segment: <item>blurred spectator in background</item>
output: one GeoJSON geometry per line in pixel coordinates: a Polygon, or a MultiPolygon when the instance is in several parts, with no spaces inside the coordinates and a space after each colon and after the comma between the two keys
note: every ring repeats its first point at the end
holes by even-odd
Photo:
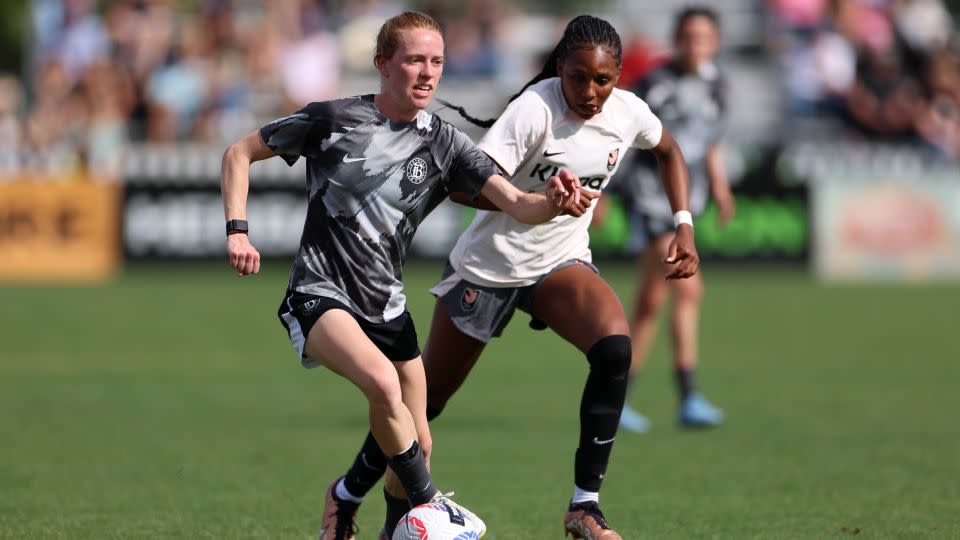
{"type": "Polygon", "coordinates": [[[845,26],[858,52],[856,76],[846,96],[847,109],[853,124],[870,136],[886,138],[897,137],[906,140],[913,134],[913,119],[920,113],[921,99],[921,88],[917,79],[904,63],[904,53],[897,43],[892,22],[883,8],[858,1],[847,0],[841,3],[843,9],[837,15],[845,26]]]}
{"type": "Polygon", "coordinates": [[[79,128],[84,116],[83,103],[61,62],[56,59],[50,59],[41,65],[35,72],[33,88],[35,92],[34,102],[27,114],[25,135],[22,148],[22,164],[25,168],[50,175],[71,175],[78,172],[79,162],[76,144],[79,128]]]}
{"type": "MultiPolygon", "coordinates": [[[[844,97],[852,84],[855,75],[856,51],[830,16],[830,2],[826,0],[770,0],[767,4],[773,26],[774,46],[779,51],[783,70],[788,114],[801,117],[822,114],[841,115],[845,108],[844,97]]],[[[838,0],[835,5],[842,4],[843,0],[838,0]]]]}
{"type": "Polygon", "coordinates": [[[19,79],[10,75],[0,74],[0,178],[16,174],[19,170],[19,159],[21,139],[23,135],[20,120],[20,112],[23,102],[23,90],[19,79]]]}
{"type": "Polygon", "coordinates": [[[908,65],[922,66],[935,54],[948,46],[954,29],[952,19],[941,0],[894,0],[890,6],[890,15],[897,35],[906,54],[905,60],[908,65]]]}
{"type": "Polygon", "coordinates": [[[928,92],[925,105],[916,119],[916,130],[922,139],[944,157],[954,160],[960,159],[960,57],[951,51],[944,49],[932,56],[925,74],[925,82],[928,92]]]}
{"type": "Polygon", "coordinates": [[[444,34],[447,38],[445,53],[445,76],[450,77],[492,77],[498,74],[498,52],[494,43],[498,21],[503,17],[502,10],[499,2],[486,0],[469,0],[459,14],[438,7],[431,10],[436,12],[444,28],[444,34]]]}
{"type": "Polygon", "coordinates": [[[21,167],[41,173],[57,176],[83,174],[85,170],[87,125],[90,112],[87,93],[83,87],[88,71],[94,66],[109,60],[109,37],[92,0],[40,0],[32,4],[35,45],[33,52],[32,89],[33,98],[26,116],[26,126],[19,159],[21,167]]]}
{"type": "Polygon", "coordinates": [[[71,82],[80,79],[84,71],[95,62],[108,58],[109,48],[108,36],[99,16],[94,10],[96,3],[92,0],[38,0],[33,4],[34,10],[35,59],[41,64],[55,60],[61,64],[71,82]]]}
{"type": "MultiPolygon", "coordinates": [[[[634,346],[630,377],[631,383],[644,364],[653,344],[660,309],[670,294],[674,298],[670,320],[676,381],[679,397],[678,424],[687,427],[716,426],[723,421],[723,413],[698,392],[694,380],[694,372],[698,362],[698,323],[703,284],[700,273],[683,280],[666,281],[662,279],[664,265],[663,258],[668,252],[675,225],[670,203],[659,179],[659,163],[644,153],[633,153],[633,159],[626,163],[618,189],[624,197],[634,228],[635,246],[641,250],[637,292],[635,297],[632,336],[634,346]]],[[[702,214],[711,193],[718,206],[721,225],[733,218],[734,203],[724,167],[719,144],[725,121],[725,82],[714,59],[720,49],[720,28],[717,12],[705,7],[690,7],[679,12],[675,19],[673,36],[675,52],[669,63],[648,74],[634,91],[645,101],[677,140],[688,166],[690,178],[690,208],[694,216],[702,214]]],[[[648,431],[649,420],[625,404],[620,422],[621,428],[636,432],[648,431]]]]}
{"type": "Polygon", "coordinates": [[[857,136],[871,140],[912,144],[920,143],[946,158],[958,158],[956,97],[960,91],[960,82],[957,78],[956,31],[952,18],[941,0],[768,0],[767,9],[772,21],[776,45],[784,67],[789,113],[793,119],[812,117],[835,120],[826,129],[831,136],[857,136]]]}
{"type": "Polygon", "coordinates": [[[336,36],[327,30],[327,14],[315,0],[290,0],[271,4],[269,8],[276,19],[275,24],[286,31],[274,62],[281,81],[284,98],[283,108],[285,112],[300,108],[313,101],[325,101],[337,96],[340,88],[340,55],[336,36]]]}
{"type": "Polygon", "coordinates": [[[105,61],[105,59],[91,65],[84,75],[79,88],[85,102],[86,125],[81,133],[80,149],[83,166],[89,174],[103,180],[117,181],[122,180],[123,150],[128,139],[128,122],[134,103],[135,96],[132,82],[127,72],[105,61]]]}
{"type": "Polygon", "coordinates": [[[193,123],[210,95],[210,74],[213,66],[210,36],[195,20],[189,20],[179,26],[174,44],[166,62],[151,74],[146,81],[145,95],[147,108],[147,139],[154,142],[168,142],[191,137],[193,133],[193,123]]]}
{"type": "Polygon", "coordinates": [[[169,3],[161,0],[147,1],[122,0],[109,3],[105,18],[111,42],[112,63],[132,82],[134,96],[129,113],[128,136],[134,140],[143,140],[147,138],[149,109],[146,98],[148,83],[153,77],[154,72],[163,68],[174,46],[175,32],[174,13],[169,3]]]}
{"type": "MultiPolygon", "coordinates": [[[[357,0],[344,3],[341,8],[340,19],[341,23],[338,29],[342,59],[342,68],[349,72],[366,72],[373,68],[370,59],[374,53],[374,44],[368,36],[375,35],[383,21],[397,13],[405,11],[399,2],[376,0],[357,0]]],[[[420,10],[429,14],[429,9],[420,10]]]]}
{"type": "Polygon", "coordinates": [[[449,77],[489,77],[496,74],[496,59],[495,52],[489,40],[490,36],[490,30],[463,19],[456,19],[446,26],[445,34],[449,36],[447,44],[445,69],[449,77]]]}

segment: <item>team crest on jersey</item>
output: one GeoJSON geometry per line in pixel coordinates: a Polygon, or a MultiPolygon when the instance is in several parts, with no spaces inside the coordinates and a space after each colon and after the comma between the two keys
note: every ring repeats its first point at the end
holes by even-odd
{"type": "Polygon", "coordinates": [[[413,184],[420,184],[426,178],[427,168],[426,162],[421,158],[413,158],[407,163],[405,171],[407,177],[413,184]]]}
{"type": "Polygon", "coordinates": [[[470,287],[466,287],[460,301],[461,308],[465,311],[472,311],[475,307],[481,291],[479,291],[470,287]]]}
{"type": "Polygon", "coordinates": [[[616,148],[608,154],[607,167],[608,171],[613,171],[617,163],[618,158],[619,154],[619,148],[616,148]]]}

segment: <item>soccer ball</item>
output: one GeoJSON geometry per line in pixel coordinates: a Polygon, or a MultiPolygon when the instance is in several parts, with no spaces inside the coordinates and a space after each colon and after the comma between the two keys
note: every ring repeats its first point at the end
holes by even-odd
{"type": "Polygon", "coordinates": [[[458,508],[443,501],[434,501],[415,507],[405,514],[395,530],[391,540],[477,540],[480,536],[480,532],[471,518],[458,508]]]}

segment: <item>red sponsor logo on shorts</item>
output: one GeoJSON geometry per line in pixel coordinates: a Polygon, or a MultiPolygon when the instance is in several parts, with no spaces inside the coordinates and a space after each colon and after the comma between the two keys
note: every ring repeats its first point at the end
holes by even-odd
{"type": "Polygon", "coordinates": [[[470,287],[468,287],[464,290],[464,294],[461,298],[461,308],[466,311],[470,311],[474,309],[480,294],[480,292],[470,287]]]}

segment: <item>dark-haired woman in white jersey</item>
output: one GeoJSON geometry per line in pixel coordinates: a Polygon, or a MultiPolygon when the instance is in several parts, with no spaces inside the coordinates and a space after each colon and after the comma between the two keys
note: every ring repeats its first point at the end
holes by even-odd
{"type": "MultiPolygon", "coordinates": [[[[377,94],[311,104],[290,116],[276,120],[232,144],[224,153],[222,179],[230,263],[240,276],[259,272],[260,256],[248,239],[246,213],[250,163],[280,154],[290,165],[305,156],[310,200],[299,251],[279,315],[305,367],[322,365],[358,386],[368,400],[370,429],[401,486],[395,490],[413,506],[436,500],[466,514],[475,532],[482,535],[486,527],[479,518],[438,493],[427,470],[424,453],[430,449],[430,437],[425,414],[425,376],[416,335],[402,292],[401,270],[407,249],[420,221],[453,191],[487,198],[522,222],[545,222],[580,201],[576,177],[566,172],[555,174],[539,193],[522,193],[497,173],[494,165],[463,133],[423,110],[430,102],[443,70],[444,47],[438,24],[421,13],[405,13],[386,21],[378,36],[375,63],[381,75],[381,91],[377,94]]],[[[344,505],[323,520],[321,538],[352,538],[355,533],[349,505],[344,505]]],[[[331,486],[326,496],[334,496],[337,486],[331,486]]]]}
{"type": "MultiPolygon", "coordinates": [[[[517,307],[533,315],[532,327],[549,327],[585,354],[590,367],[581,402],[579,444],[574,456],[574,492],[564,517],[564,530],[578,538],[617,540],[621,536],[609,527],[598,505],[600,486],[606,471],[626,390],[626,378],[631,356],[630,330],[620,301],[592,264],[586,220],[565,214],[541,225],[525,225],[481,203],[482,209],[457,243],[442,281],[431,290],[438,296],[424,358],[428,383],[428,416],[436,417],[465,379],[489,340],[500,334],[517,307]]],[[[630,148],[649,150],[656,156],[677,221],[676,236],[665,261],[671,266],[667,279],[686,278],[696,273],[699,261],[694,244],[687,195],[688,173],[677,143],[644,102],[632,93],[616,89],[622,51],[619,37],[609,22],[585,15],[572,20],[543,69],[511,102],[491,127],[479,144],[521,191],[539,187],[553,174],[567,167],[582,181],[580,210],[589,216],[594,211],[590,201],[598,197],[630,148]]],[[[385,466],[369,436],[347,476],[353,495],[362,496],[378,481],[377,468],[385,466]]],[[[405,501],[387,497],[386,537],[405,509],[405,501]]]]}

